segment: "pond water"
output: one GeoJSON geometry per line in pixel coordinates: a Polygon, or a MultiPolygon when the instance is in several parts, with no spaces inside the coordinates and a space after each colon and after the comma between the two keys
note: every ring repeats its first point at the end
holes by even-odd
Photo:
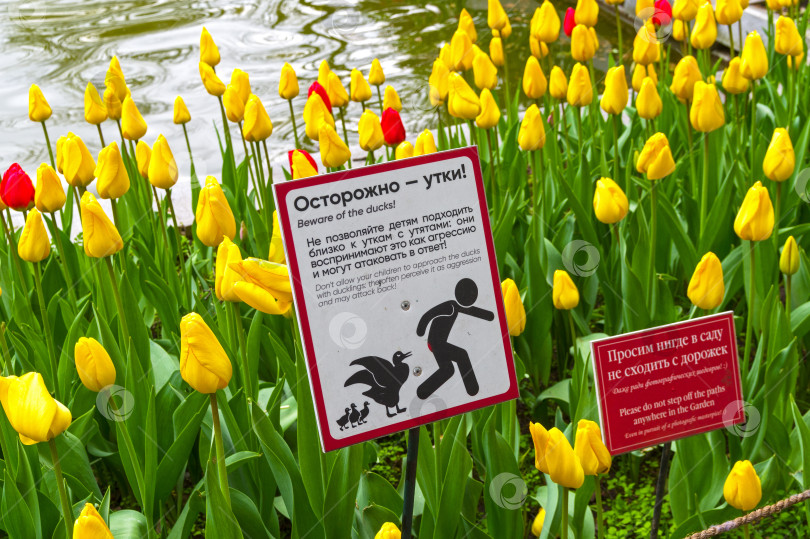
{"type": "MultiPolygon", "coordinates": [[[[41,127],[27,120],[28,87],[33,83],[40,85],[54,112],[47,124],[52,141],[71,130],[82,136],[95,156],[101,147],[95,127],[83,120],[83,95],[87,82],[93,82],[101,92],[110,57],[117,54],[135,101],[150,127],[144,140],[150,143],[162,132],[170,142],[187,185],[188,159],[181,128],[171,123],[174,97],[182,95],[193,117],[188,127],[199,177],[220,174],[221,163],[214,123],[221,129],[221,118],[217,101],[205,92],[198,74],[199,34],[205,25],[219,46],[222,62],[216,69],[226,84],[234,67],[248,71],[253,91],[262,99],[274,123],[274,133],[268,141],[275,163],[282,164],[293,140],[288,105],[276,93],[281,65],[289,61],[297,71],[303,95],[317,75],[318,65],[326,59],[348,88],[350,69],[357,67],[367,74],[372,58],[380,58],[388,83],[397,89],[404,105],[402,114],[411,142],[422,129],[435,127],[435,115],[427,100],[427,80],[441,44],[453,35],[462,6],[467,8],[475,18],[479,44],[487,51],[490,33],[486,25],[486,1],[446,2],[374,0],[270,1],[164,1],[32,0],[0,2],[0,65],[4,80],[0,92],[0,136],[3,170],[16,161],[33,176],[39,163],[49,160],[41,127]]],[[[528,54],[528,22],[539,3],[533,0],[504,1],[514,32],[506,42],[512,90],[516,89],[528,54]]],[[[612,11],[603,10],[597,32],[604,42],[615,34],[612,11]]],[[[354,145],[361,107],[351,103],[346,120],[354,145]]],[[[567,41],[561,32],[562,40],[556,44],[558,61],[570,66],[567,41]]],[[[305,98],[294,99],[299,130],[303,137],[302,114],[305,98]]],[[[107,142],[118,138],[113,122],[102,124],[107,142]]],[[[631,42],[630,29],[625,29],[625,43],[631,42]]],[[[568,4],[556,3],[561,15],[568,4]]],[[[317,147],[307,140],[305,147],[314,151],[317,147]]],[[[609,48],[602,46],[602,64],[609,48]]]]}

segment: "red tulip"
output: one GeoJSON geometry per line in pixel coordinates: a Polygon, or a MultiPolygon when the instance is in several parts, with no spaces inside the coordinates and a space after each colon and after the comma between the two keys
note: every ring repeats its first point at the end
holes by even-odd
{"type": "Polygon", "coordinates": [[[34,203],[35,191],[34,186],[29,176],[22,169],[19,164],[14,163],[5,173],[0,184],[0,197],[5,205],[18,211],[30,209],[34,203]]]}
{"type": "Polygon", "coordinates": [[[568,7],[565,14],[563,26],[564,32],[566,36],[570,37],[576,24],[575,19],[575,8],[568,7]]]}
{"type": "Polygon", "coordinates": [[[655,11],[652,17],[653,24],[657,27],[664,26],[670,23],[672,19],[672,7],[668,0],[658,0],[654,3],[655,11]]]}
{"type": "Polygon", "coordinates": [[[313,93],[317,93],[322,99],[328,110],[332,115],[332,109],[331,102],[324,87],[316,81],[312,83],[308,91],[308,97],[313,93]]]}
{"type": "Polygon", "coordinates": [[[381,125],[386,144],[390,146],[397,146],[406,139],[406,133],[399,112],[392,108],[386,108],[383,112],[381,120],[381,125]]]}
{"type": "Polygon", "coordinates": [[[288,151],[288,159],[291,172],[293,168],[293,152],[297,151],[303,155],[310,163],[315,170],[318,171],[318,166],[316,162],[312,156],[306,151],[302,149],[296,149],[298,150],[292,150],[288,151]]]}

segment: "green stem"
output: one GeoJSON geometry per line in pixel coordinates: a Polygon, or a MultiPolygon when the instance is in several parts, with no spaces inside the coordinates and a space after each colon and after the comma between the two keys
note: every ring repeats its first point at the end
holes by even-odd
{"type": "Polygon", "coordinates": [[[755,292],[755,242],[749,241],[750,264],[749,287],[749,296],[746,329],[746,339],[743,360],[743,373],[747,376],[748,365],[753,338],[752,338],[754,310],[755,292]]]}
{"type": "Polygon", "coordinates": [[[379,85],[376,85],[376,91],[378,96],[378,100],[380,108],[381,114],[382,115],[384,111],[383,108],[383,102],[379,85]]]}
{"type": "Polygon", "coordinates": [[[700,196],[700,218],[699,237],[700,239],[704,238],[706,224],[708,199],[709,179],[709,161],[710,157],[709,146],[709,138],[710,134],[708,132],[704,134],[704,150],[703,169],[702,188],[700,196]]]}
{"type": "Polygon", "coordinates": [[[52,381],[55,395],[60,396],[58,388],[58,364],[54,342],[47,313],[47,308],[44,296],[41,278],[41,262],[34,263],[34,273],[35,283],[42,320],[42,328],[44,333],[50,360],[53,378],[52,381]]]}
{"type": "Polygon", "coordinates": [[[188,135],[188,134],[185,122],[182,126],[189,156],[192,170],[193,168],[196,172],[196,168],[194,164],[192,152],[188,135]]]}
{"type": "Polygon", "coordinates": [[[487,128],[486,133],[488,146],[489,158],[489,163],[491,175],[491,209],[494,211],[497,207],[496,193],[497,193],[496,187],[495,164],[493,156],[493,148],[490,130],[487,128]]]}
{"type": "Polygon", "coordinates": [[[265,156],[268,167],[268,182],[262,184],[263,200],[263,205],[265,216],[265,222],[268,240],[272,237],[272,230],[273,220],[272,215],[274,207],[272,192],[273,172],[266,140],[264,140],[263,144],[265,152],[265,156]]]}
{"type": "Polygon", "coordinates": [[[562,504],[561,539],[568,539],[568,490],[566,487],[562,487],[563,494],[562,495],[562,504]]]}
{"type": "Polygon", "coordinates": [[[252,380],[248,368],[247,345],[244,327],[242,321],[240,310],[239,303],[235,302],[229,302],[232,310],[239,342],[240,357],[242,365],[243,382],[245,387],[245,391],[247,398],[253,398],[254,394],[252,388],[252,380]]]}
{"type": "Polygon", "coordinates": [[[601,489],[601,479],[599,475],[595,475],[596,489],[597,513],[597,523],[598,539],[602,539],[604,536],[604,528],[602,500],[601,489]]]}
{"type": "MultiPolygon", "coordinates": [[[[614,179],[619,185],[619,173],[620,161],[618,140],[619,136],[619,115],[614,115],[613,118],[614,149],[614,165],[613,169],[614,173],[614,179]]],[[[626,191],[628,186],[624,186],[624,188],[626,191]]]]}
{"type": "Polygon", "coordinates": [[[2,350],[2,358],[3,362],[2,371],[3,376],[7,376],[11,373],[13,373],[12,364],[12,358],[5,338],[6,326],[5,322],[0,322],[0,350],[2,350]]]}
{"type": "Polygon", "coordinates": [[[749,526],[747,523],[743,525],[744,538],[746,539],[750,539],[750,535],[749,526]]]}
{"type": "MultiPolygon", "coordinates": [[[[339,111],[340,119],[342,126],[343,135],[344,141],[348,148],[349,144],[347,132],[344,116],[345,106],[343,107],[339,107],[339,111]]],[[[349,170],[352,168],[351,163],[351,158],[347,161],[348,165],[349,170]]]]}
{"type": "Polygon", "coordinates": [[[583,134],[581,116],[581,107],[575,107],[576,113],[577,134],[579,151],[580,167],[584,158],[583,151],[583,134]]]}
{"type": "Polygon", "coordinates": [[[229,129],[227,117],[224,106],[223,101],[221,96],[217,97],[220,106],[224,132],[226,143],[226,151],[230,149],[230,156],[229,163],[232,169],[233,178],[236,178],[236,170],[231,134],[229,129]]]}
{"type": "Polygon", "coordinates": [[[752,106],[751,129],[750,138],[751,136],[750,150],[750,182],[753,183],[755,174],[754,169],[756,130],[756,93],[755,95],[756,80],[751,80],[752,106]]]}
{"type": "Polygon", "coordinates": [[[781,212],[781,200],[782,182],[776,182],[776,194],[774,204],[774,219],[773,238],[775,250],[778,254],[779,248],[779,231],[781,212]]]}
{"type": "Polygon", "coordinates": [[[114,295],[114,297],[119,317],[119,321],[124,342],[122,350],[127,350],[129,344],[130,336],[121,297],[117,280],[114,273],[112,262],[110,257],[104,257],[104,260],[111,283],[114,295]]]}
{"type": "Polygon", "coordinates": [[[569,136],[569,130],[567,120],[567,115],[565,109],[565,101],[561,99],[560,104],[560,114],[562,121],[563,129],[562,129],[565,142],[567,157],[568,155],[569,167],[573,160],[573,157],[571,153],[571,146],[569,136]]]}
{"type": "Polygon", "coordinates": [[[253,168],[251,168],[251,155],[248,149],[246,141],[242,132],[242,122],[238,122],[240,137],[243,143],[243,148],[245,153],[245,157],[249,165],[247,166],[252,183],[254,188],[257,192],[257,195],[259,195],[258,191],[258,187],[257,180],[259,163],[257,158],[253,168]],[[256,172],[254,173],[254,167],[256,172]]]}
{"type": "Polygon", "coordinates": [[[785,305],[785,310],[789,319],[791,311],[791,275],[787,274],[785,276],[785,288],[786,292],[785,305]]]}
{"type": "Polygon", "coordinates": [[[296,147],[296,149],[300,148],[300,144],[298,135],[293,106],[292,103],[292,99],[288,100],[288,101],[293,130],[296,147]]]}
{"type": "Polygon", "coordinates": [[[48,133],[46,125],[44,119],[41,123],[43,128],[44,135],[46,140],[46,144],[48,149],[51,166],[56,170],[56,164],[48,133]]]}
{"type": "Polygon", "coordinates": [[[117,206],[115,199],[110,199],[111,206],[113,215],[113,219],[115,226],[120,232],[124,232],[121,227],[121,223],[119,217],[117,206]]]}
{"type": "Polygon", "coordinates": [[[157,205],[158,211],[158,216],[160,223],[164,244],[168,249],[169,245],[168,237],[166,229],[165,218],[163,212],[163,207],[160,201],[159,196],[155,187],[150,185],[157,205]]]}
{"type": "Polygon", "coordinates": [[[11,252],[11,257],[13,260],[20,280],[21,286],[25,296],[28,296],[28,290],[27,285],[20,262],[16,241],[14,237],[13,223],[12,223],[10,211],[7,208],[8,224],[8,228],[5,221],[0,214],[0,220],[2,223],[3,229],[8,241],[11,252]]]}
{"type": "Polygon", "coordinates": [[[56,481],[59,493],[61,506],[65,525],[65,530],[67,539],[73,538],[73,528],[74,518],[71,504],[69,500],[62,472],[61,465],[56,445],[53,439],[48,441],[53,464],[56,481]]]}
{"type": "Polygon", "coordinates": [[[656,239],[657,231],[657,193],[654,179],[651,183],[651,189],[650,193],[651,199],[650,238],[649,265],[649,279],[648,298],[650,307],[650,311],[654,317],[655,305],[655,275],[656,277],[655,262],[656,239]]]}
{"type": "Polygon", "coordinates": [[[182,247],[181,235],[180,235],[178,222],[176,217],[176,213],[171,196],[171,189],[167,189],[165,200],[171,213],[172,221],[174,228],[174,233],[177,245],[177,251],[180,267],[181,282],[183,285],[184,292],[187,293],[187,297],[188,305],[190,305],[191,299],[191,284],[190,280],[186,274],[186,265],[182,247]]]}
{"type": "Polygon", "coordinates": [[[231,502],[228,482],[227,471],[225,460],[223,440],[221,431],[218,407],[216,397],[216,392],[209,395],[210,399],[215,439],[216,456],[216,460],[221,488],[229,509],[231,506],[231,502]]]}
{"type": "Polygon", "coordinates": [[[693,131],[689,115],[689,101],[685,104],[687,131],[688,147],[687,152],[689,160],[690,168],[691,185],[692,195],[696,199],[698,195],[697,176],[695,169],[693,151],[694,142],[693,141],[693,131]]]}
{"type": "Polygon", "coordinates": [[[101,127],[101,124],[96,124],[102,147],[106,147],[106,144],[104,139],[103,134],[101,127]]]}
{"type": "Polygon", "coordinates": [[[76,306],[77,302],[74,290],[74,283],[70,274],[69,268],[65,254],[63,243],[57,227],[56,215],[55,212],[51,212],[51,220],[52,234],[54,238],[58,254],[61,261],[60,267],[62,271],[66,284],[69,298],[72,304],[76,306]]]}

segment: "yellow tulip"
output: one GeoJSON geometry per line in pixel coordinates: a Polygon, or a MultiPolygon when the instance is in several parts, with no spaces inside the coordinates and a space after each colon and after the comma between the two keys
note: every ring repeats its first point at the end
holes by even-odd
{"type": "Polygon", "coordinates": [[[205,246],[216,247],[222,243],[224,236],[233,239],[236,233],[236,227],[235,218],[225,195],[216,179],[212,176],[207,176],[204,187],[200,191],[195,214],[196,232],[198,238],[205,246]]]}
{"type": "Polygon", "coordinates": [[[429,96],[431,104],[434,107],[441,105],[446,101],[449,89],[449,77],[450,71],[440,59],[436,59],[433,64],[432,72],[429,78],[429,96]]]}
{"type": "Polygon", "coordinates": [[[40,88],[34,83],[29,89],[29,119],[34,122],[42,122],[50,118],[52,111],[40,88]]]}
{"type": "Polygon", "coordinates": [[[401,111],[402,107],[401,101],[396,91],[392,86],[388,85],[384,90],[383,101],[383,110],[391,108],[397,111],[401,111]]]}
{"type": "Polygon", "coordinates": [[[124,195],[130,188],[130,180],[122,157],[117,142],[114,141],[101,150],[98,157],[98,161],[94,173],[97,179],[97,188],[100,198],[107,199],[117,199],[124,195]]]}
{"type": "Polygon", "coordinates": [[[200,61],[212,67],[214,67],[220,63],[220,55],[218,48],[208,30],[204,26],[201,31],[200,42],[200,61]]]}
{"type": "Polygon", "coordinates": [[[93,258],[102,258],[113,255],[123,248],[123,241],[117,229],[101,207],[96,198],[87,190],[82,196],[80,204],[84,249],[86,256],[93,258]]]}
{"type": "Polygon", "coordinates": [[[353,69],[351,73],[350,90],[350,97],[353,102],[365,102],[371,98],[371,90],[369,85],[362,73],[357,69],[353,69]]]}
{"type": "Polygon", "coordinates": [[[696,19],[695,25],[690,36],[690,41],[693,47],[697,49],[706,49],[712,46],[715,42],[717,38],[717,27],[711,3],[707,0],[703,0],[703,2],[698,9],[696,19]]]}
{"type": "Polygon", "coordinates": [[[373,539],[401,539],[401,533],[397,526],[391,522],[385,522],[373,539]]]}
{"type": "Polygon", "coordinates": [[[493,37],[490,41],[489,49],[490,53],[490,57],[492,61],[496,66],[501,67],[504,65],[504,55],[502,41],[501,37],[493,37]]]}
{"type": "Polygon", "coordinates": [[[619,186],[610,178],[603,177],[598,180],[597,179],[593,202],[594,211],[597,218],[600,222],[607,224],[613,224],[622,220],[627,214],[629,207],[628,200],[625,194],[619,186]]]}
{"type": "Polygon", "coordinates": [[[93,157],[80,137],[70,132],[61,145],[57,144],[57,151],[58,157],[57,162],[62,161],[62,171],[68,184],[77,187],[85,187],[93,181],[94,177],[94,171],[96,164],[93,157]],[[58,158],[61,153],[61,159],[58,158]]]}
{"type": "Polygon", "coordinates": [[[426,129],[418,135],[416,141],[414,149],[414,156],[425,155],[438,152],[434,137],[431,131],[426,129]]]}
{"type": "Polygon", "coordinates": [[[738,56],[731,59],[726,70],[724,71],[722,79],[722,86],[727,93],[734,94],[739,94],[748,92],[750,82],[747,78],[743,77],[740,71],[741,60],[738,56]]]}
{"type": "Polygon", "coordinates": [[[351,157],[351,153],[347,145],[340,137],[332,126],[326,123],[321,123],[319,134],[320,155],[322,164],[326,167],[335,168],[344,165],[351,157]]]}
{"type": "Polygon", "coordinates": [[[745,40],[741,56],[742,61],[740,69],[742,75],[750,80],[757,80],[762,78],[768,73],[768,60],[766,51],[760,35],[756,31],[752,31],[748,35],[745,40]]]}
{"type": "Polygon", "coordinates": [[[317,169],[302,152],[294,149],[292,156],[292,170],[291,172],[293,180],[315,176],[319,173],[317,169]]]}
{"type": "Polygon", "coordinates": [[[554,427],[548,432],[548,441],[545,458],[549,469],[549,474],[553,482],[564,487],[574,489],[581,487],[584,481],[584,471],[579,459],[565,436],[558,428],[554,427]]]}
{"type": "Polygon", "coordinates": [[[559,16],[553,4],[548,0],[544,0],[536,12],[538,18],[536,27],[532,33],[539,41],[546,43],[550,43],[554,42],[558,39],[561,25],[559,16]]]}
{"type": "Polygon", "coordinates": [[[252,258],[248,258],[243,261],[230,264],[230,268],[242,278],[234,283],[233,291],[241,301],[266,314],[285,314],[290,308],[292,301],[292,294],[287,265],[252,258]]]}
{"type": "Polygon", "coordinates": [[[395,147],[395,159],[397,160],[409,158],[414,156],[414,148],[412,144],[408,141],[404,141],[395,147]]]}
{"type": "Polygon", "coordinates": [[[490,29],[502,31],[509,23],[508,17],[504,9],[499,0],[488,0],[488,6],[487,23],[490,29]]]}
{"type": "Polygon", "coordinates": [[[270,118],[264,106],[259,98],[255,95],[251,94],[245,106],[244,121],[242,132],[245,139],[250,142],[257,142],[266,140],[272,134],[273,126],[270,118]]]}
{"type": "Polygon", "coordinates": [[[687,23],[681,20],[673,18],[672,23],[672,38],[681,43],[685,43],[687,36],[687,23]]]}
{"type": "Polygon", "coordinates": [[[551,71],[550,76],[550,95],[555,99],[562,100],[566,98],[568,89],[568,82],[564,72],[559,66],[554,66],[551,71]]]}
{"type": "Polygon", "coordinates": [[[609,114],[616,115],[621,114],[627,103],[629,95],[624,65],[619,65],[608,69],[605,81],[605,90],[601,99],[600,105],[602,109],[609,114]]]}
{"type": "Polygon", "coordinates": [[[212,394],[228,385],[232,375],[232,365],[225,351],[214,334],[201,316],[194,311],[182,317],[180,324],[181,340],[180,363],[180,372],[183,379],[195,390],[204,394],[212,394]]]}
{"type": "Polygon", "coordinates": [[[518,336],[524,331],[526,323],[526,313],[516,283],[511,279],[507,278],[501,284],[501,288],[507,320],[509,334],[513,336],[518,336]]]}
{"type": "Polygon", "coordinates": [[[448,109],[450,114],[454,117],[466,120],[472,120],[476,118],[481,111],[480,100],[461,75],[453,72],[449,74],[448,109]]]}
{"type": "Polygon", "coordinates": [[[42,163],[37,169],[37,179],[35,191],[35,206],[40,212],[47,213],[52,213],[61,209],[64,205],[66,201],[66,196],[61,182],[53,168],[46,163],[42,163]]]}
{"type": "Polygon", "coordinates": [[[761,241],[770,238],[774,225],[774,210],[767,190],[758,180],[748,191],[739,210],[734,222],[735,233],[743,240],[756,241],[761,241]]]}
{"type": "Polygon", "coordinates": [[[776,52],[784,55],[795,56],[803,53],[803,41],[794,22],[791,18],[784,16],[780,16],[775,25],[776,35],[774,47],[776,52]]]}
{"type": "Polygon", "coordinates": [[[775,128],[763,162],[763,171],[768,178],[774,181],[781,182],[786,180],[792,176],[795,168],[795,152],[788,131],[784,128],[775,128]]]}
{"type": "Polygon", "coordinates": [[[540,508],[537,514],[532,523],[531,532],[534,536],[539,537],[542,533],[544,523],[546,514],[545,509],[540,508]]]}
{"type": "Polygon", "coordinates": [[[329,64],[326,60],[322,60],[319,66],[318,73],[317,81],[322,87],[326,88],[328,81],[328,76],[331,71],[329,64]]]}
{"type": "Polygon", "coordinates": [[[446,42],[441,46],[439,54],[439,58],[445,65],[449,70],[453,70],[453,66],[452,59],[450,43],[446,42]]]}
{"type": "Polygon", "coordinates": [[[105,76],[105,84],[106,88],[114,92],[119,102],[123,102],[126,96],[130,95],[123,72],[117,57],[113,56],[111,59],[108,69],[105,76]]]}
{"type": "Polygon", "coordinates": [[[123,137],[128,140],[138,140],[144,137],[147,130],[147,125],[139,111],[134,101],[131,96],[127,96],[124,100],[122,106],[121,126],[123,137]]]}
{"type": "Polygon", "coordinates": [[[525,66],[522,82],[523,91],[527,98],[534,100],[542,98],[547,89],[548,83],[537,58],[533,56],[529,56],[525,66]]]}
{"type": "Polygon", "coordinates": [[[369,71],[368,82],[373,85],[378,86],[382,85],[386,81],[385,76],[379,59],[375,58],[372,61],[371,66],[369,71]]]}
{"type": "Polygon", "coordinates": [[[535,452],[535,466],[538,471],[547,474],[549,473],[548,465],[546,461],[546,451],[548,446],[549,434],[547,430],[539,423],[534,423],[530,421],[530,432],[532,439],[535,452]]]}
{"type": "Polygon", "coordinates": [[[237,94],[243,103],[246,104],[252,92],[248,73],[240,69],[235,68],[232,73],[231,79],[229,85],[233,86],[237,92],[237,94]]]}
{"type": "Polygon", "coordinates": [[[457,30],[454,34],[451,41],[451,59],[453,63],[453,69],[456,71],[465,71],[471,69],[474,56],[473,43],[468,34],[461,30],[457,30]]]}
{"type": "Polygon", "coordinates": [[[144,178],[148,178],[148,173],[152,150],[147,143],[142,140],[139,140],[136,146],[136,162],[140,175],[144,178]]]}
{"type": "Polygon", "coordinates": [[[319,94],[313,92],[308,98],[304,108],[303,116],[305,123],[305,130],[308,137],[312,140],[318,141],[319,131],[322,124],[326,124],[333,128],[335,127],[334,119],[319,94]]]}
{"type": "Polygon", "coordinates": [[[594,27],[597,23],[599,11],[599,8],[596,0],[578,0],[575,9],[575,22],[579,25],[581,24],[590,27],[594,27]]]}
{"type": "Polygon", "coordinates": [[[759,503],[762,496],[760,480],[753,466],[750,461],[736,461],[724,484],[723,494],[728,504],[742,511],[749,511],[755,508],[759,503]]]}
{"type": "Polygon", "coordinates": [[[199,66],[199,71],[201,79],[206,90],[212,96],[220,97],[224,94],[226,87],[222,80],[217,75],[209,64],[200,61],[199,66]]]}
{"type": "Polygon", "coordinates": [[[112,120],[120,120],[122,113],[122,102],[118,98],[113,88],[107,87],[104,92],[103,97],[104,105],[108,118],[112,120]]]}
{"type": "Polygon", "coordinates": [[[687,296],[693,304],[699,308],[706,310],[710,310],[717,307],[721,304],[725,291],[723,272],[721,263],[717,256],[712,252],[708,252],[702,258],[696,267],[688,285],[687,296]]]}
{"type": "Polygon", "coordinates": [[[93,84],[89,82],[86,87],[84,97],[84,117],[87,122],[94,125],[98,125],[104,122],[107,118],[107,111],[104,102],[93,84]]]}
{"type": "Polygon", "coordinates": [[[169,189],[173,187],[178,178],[178,168],[172,152],[166,139],[161,133],[152,147],[152,152],[149,161],[147,178],[154,187],[164,189],[169,189]]]}
{"type": "Polygon", "coordinates": [[[654,0],[637,0],[635,6],[635,12],[636,16],[642,19],[642,21],[648,19],[655,13],[654,0]]]}
{"type": "Polygon", "coordinates": [[[358,125],[359,145],[365,152],[374,151],[380,148],[385,143],[379,117],[374,112],[369,109],[365,109],[362,114],[358,125]]]}
{"type": "Polygon", "coordinates": [[[649,77],[645,77],[640,90],[636,98],[635,103],[639,116],[647,120],[655,119],[662,112],[663,104],[657,90],[655,82],[649,77]]]}
{"type": "Polygon", "coordinates": [[[612,462],[612,457],[602,440],[601,431],[598,424],[590,420],[580,419],[577,426],[574,449],[574,453],[578,458],[583,470],[584,474],[593,476],[609,472],[612,462]]]}
{"type": "Polygon", "coordinates": [[[73,539],[114,539],[112,534],[101,516],[92,504],[86,503],[79,516],[76,520],[73,526],[73,539]]]}
{"type": "Polygon", "coordinates": [[[240,281],[240,276],[232,269],[231,265],[242,261],[241,254],[239,247],[235,244],[225,235],[217,250],[215,273],[215,292],[218,299],[222,301],[239,302],[240,300],[233,289],[236,282],[240,281]]]}
{"type": "Polygon", "coordinates": [[[40,212],[36,208],[32,208],[28,214],[26,220],[25,225],[21,233],[18,246],[18,254],[21,259],[28,262],[35,263],[40,262],[48,257],[50,253],[50,244],[45,225],[40,212]]]}
{"type": "Polygon", "coordinates": [[[675,1],[672,7],[673,14],[673,18],[685,22],[693,21],[697,15],[699,6],[699,0],[675,0],[675,1]]]}
{"type": "Polygon", "coordinates": [[[785,243],[780,256],[779,265],[781,272],[787,275],[794,275],[798,270],[800,261],[797,243],[793,236],[789,236],[785,243]]]}
{"type": "Polygon", "coordinates": [[[349,96],[340,79],[334,72],[330,72],[327,82],[326,91],[332,106],[339,108],[346,106],[349,101],[349,96]]]}
{"type": "Polygon", "coordinates": [[[173,123],[180,125],[187,123],[191,120],[191,116],[181,96],[177,96],[174,103],[173,116],[173,123]]]}
{"type": "Polygon", "coordinates": [[[777,11],[777,12],[781,10],[782,4],[781,0],[766,0],[766,6],[772,11],[777,11]]]}
{"type": "Polygon", "coordinates": [[[497,69],[494,63],[492,62],[487,54],[481,52],[476,54],[473,60],[473,69],[475,85],[481,90],[485,89],[494,90],[498,82],[497,69]]]}
{"type": "Polygon", "coordinates": [[[76,343],[74,349],[74,358],[78,374],[83,385],[92,392],[99,392],[104,388],[115,383],[116,379],[116,369],[109,355],[103,346],[94,338],[80,337],[76,343]]]}
{"type": "Polygon", "coordinates": [[[673,74],[673,79],[670,88],[673,93],[682,103],[692,99],[694,90],[694,86],[697,81],[703,80],[696,60],[693,56],[687,55],[682,58],[677,64],[673,74]]]}
{"type": "Polygon", "coordinates": [[[500,117],[500,110],[490,90],[485,88],[481,93],[479,100],[481,105],[481,111],[475,120],[478,127],[482,129],[490,129],[498,124],[500,117]]]}
{"type": "Polygon", "coordinates": [[[51,440],[66,430],[72,421],[71,413],[61,402],[57,401],[49,394],[41,374],[33,371],[20,376],[0,377],[0,401],[11,426],[17,431],[23,444],[28,445],[51,440]]]}
{"type": "Polygon", "coordinates": [[[229,121],[235,123],[241,123],[244,118],[246,104],[240,97],[238,88],[232,84],[228,84],[222,97],[224,107],[226,112],[226,116],[229,121]]]}
{"type": "Polygon", "coordinates": [[[667,138],[664,134],[659,132],[650,137],[646,142],[638,158],[636,166],[638,172],[646,174],[649,180],[658,180],[674,172],[675,168],[675,164],[667,138]]]}
{"type": "Polygon", "coordinates": [[[656,30],[650,17],[639,29],[634,39],[633,48],[633,61],[637,64],[644,65],[648,65],[652,64],[660,59],[660,45],[656,34],[656,30]]]}
{"type": "Polygon", "coordinates": [[[470,14],[464,7],[459,16],[458,29],[465,31],[473,42],[477,42],[477,34],[472,16],[470,14]]]}
{"type": "Polygon", "coordinates": [[[278,219],[277,211],[273,210],[273,227],[270,244],[268,260],[278,264],[284,264],[286,261],[282,235],[278,219]]]}
{"type": "Polygon", "coordinates": [[[593,89],[588,68],[582,64],[578,63],[574,65],[568,84],[567,97],[568,105],[580,107],[588,106],[592,102],[593,96],[593,89]]]}
{"type": "Polygon", "coordinates": [[[532,104],[526,111],[520,125],[518,136],[518,142],[521,149],[525,151],[532,151],[542,149],[545,143],[545,133],[543,121],[538,108],[536,104],[532,104]]]}
{"type": "Polygon", "coordinates": [[[731,25],[740,21],[743,12],[743,8],[739,0],[717,0],[716,4],[715,15],[717,23],[723,25],[731,25]]]}
{"type": "Polygon", "coordinates": [[[283,99],[290,100],[298,96],[300,91],[297,76],[295,71],[289,63],[285,62],[281,70],[279,86],[279,96],[283,99]]]}
{"type": "Polygon", "coordinates": [[[594,41],[591,35],[589,27],[579,24],[573,30],[571,37],[571,53],[574,59],[579,62],[587,62],[591,60],[595,54],[596,48],[594,41]]]}
{"type": "Polygon", "coordinates": [[[532,56],[533,56],[539,60],[547,56],[549,53],[548,45],[544,42],[537,40],[534,36],[530,36],[530,47],[532,56]]]}
{"type": "Polygon", "coordinates": [[[724,108],[714,83],[706,83],[702,81],[697,81],[694,87],[693,100],[690,112],[690,121],[693,128],[700,132],[708,133],[722,127],[725,123],[724,108]]]}
{"type": "Polygon", "coordinates": [[[579,302],[579,293],[577,288],[568,273],[564,270],[555,270],[553,278],[553,303],[555,307],[560,310],[570,310],[575,308],[579,302]]]}

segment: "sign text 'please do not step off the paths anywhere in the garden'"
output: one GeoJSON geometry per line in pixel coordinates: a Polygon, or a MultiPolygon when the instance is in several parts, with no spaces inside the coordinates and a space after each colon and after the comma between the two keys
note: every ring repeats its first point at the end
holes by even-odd
{"type": "Polygon", "coordinates": [[[465,148],[278,184],[274,188],[323,450],[329,451],[519,397],[477,149],[465,148]]]}

